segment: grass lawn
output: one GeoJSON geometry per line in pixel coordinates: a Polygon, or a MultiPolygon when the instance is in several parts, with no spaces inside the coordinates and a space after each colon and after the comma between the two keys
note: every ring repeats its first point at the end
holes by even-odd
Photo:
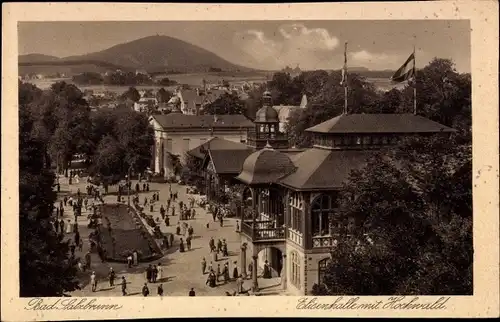
{"type": "Polygon", "coordinates": [[[105,204],[100,206],[103,215],[102,221],[103,225],[100,227],[101,243],[106,252],[106,257],[108,261],[126,262],[128,255],[137,250],[139,257],[139,261],[145,262],[155,260],[163,256],[161,251],[153,238],[148,232],[144,225],[133,208],[129,214],[128,210],[128,206],[124,204],[105,204]],[[111,230],[108,229],[108,219],[111,226],[111,230]]]}

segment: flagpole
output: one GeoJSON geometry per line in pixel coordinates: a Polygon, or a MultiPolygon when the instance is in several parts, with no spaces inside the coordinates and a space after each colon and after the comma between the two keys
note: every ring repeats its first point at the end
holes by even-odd
{"type": "Polygon", "coordinates": [[[346,41],[345,44],[345,48],[344,57],[345,61],[344,62],[345,77],[344,82],[345,80],[344,89],[344,93],[345,97],[344,102],[344,114],[347,114],[348,112],[348,106],[347,108],[348,102],[348,92],[347,77],[348,79],[347,72],[347,47],[348,43],[346,41]]]}
{"type": "Polygon", "coordinates": [[[414,70],[413,81],[414,79],[413,90],[413,98],[414,108],[414,115],[418,114],[417,113],[417,98],[416,100],[417,93],[416,88],[417,84],[416,75],[416,58],[415,47],[415,43],[413,47],[414,63],[414,67],[413,65],[414,70]]]}

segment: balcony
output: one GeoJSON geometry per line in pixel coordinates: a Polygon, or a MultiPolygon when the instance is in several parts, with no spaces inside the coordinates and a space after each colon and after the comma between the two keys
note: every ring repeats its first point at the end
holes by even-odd
{"type": "Polygon", "coordinates": [[[255,225],[253,221],[242,222],[241,229],[242,233],[243,233],[252,239],[252,241],[267,241],[271,240],[282,241],[285,239],[285,227],[279,227],[273,228],[272,225],[275,223],[272,221],[255,221],[255,225]]]}

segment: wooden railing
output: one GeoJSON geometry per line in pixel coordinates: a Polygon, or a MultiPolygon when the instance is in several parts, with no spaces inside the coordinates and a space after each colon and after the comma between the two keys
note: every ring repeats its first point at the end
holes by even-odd
{"type": "Polygon", "coordinates": [[[243,222],[241,226],[241,231],[255,241],[262,240],[278,240],[285,239],[285,227],[267,228],[271,221],[258,221],[254,222],[243,222]]]}

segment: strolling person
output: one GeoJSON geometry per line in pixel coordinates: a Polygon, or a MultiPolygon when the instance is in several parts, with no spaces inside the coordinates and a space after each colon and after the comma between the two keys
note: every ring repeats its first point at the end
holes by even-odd
{"type": "Polygon", "coordinates": [[[121,288],[122,290],[122,295],[125,296],[127,295],[127,282],[125,276],[122,276],[121,288]]]}
{"type": "Polygon", "coordinates": [[[149,289],[146,282],[145,284],[144,282],[144,285],[142,289],[142,294],[145,298],[146,297],[148,296],[150,292],[149,293],[149,289]]]}
{"type": "Polygon", "coordinates": [[[238,271],[237,264],[236,260],[234,263],[233,276],[234,279],[237,279],[240,275],[238,271]]]}
{"type": "Polygon", "coordinates": [[[190,297],[194,297],[196,295],[194,289],[195,288],[191,288],[190,292],[189,290],[189,295],[190,297]]]}
{"type": "Polygon", "coordinates": [[[156,283],[157,280],[158,270],[156,266],[157,265],[153,265],[152,274],[152,282],[155,283],[156,283]]]}
{"type": "Polygon", "coordinates": [[[206,260],[203,256],[202,262],[201,260],[202,273],[204,276],[206,271],[207,265],[206,260]]]}
{"type": "Polygon", "coordinates": [[[179,250],[181,253],[185,252],[183,239],[181,237],[180,239],[179,250]]]}
{"type": "Polygon", "coordinates": [[[163,266],[162,268],[161,263],[158,263],[157,268],[157,273],[156,280],[161,282],[163,278],[163,266]]]}
{"type": "Polygon", "coordinates": [[[127,258],[128,269],[129,268],[133,267],[132,266],[133,259],[131,253],[127,258]]]}
{"type": "Polygon", "coordinates": [[[157,291],[158,295],[159,296],[163,296],[164,291],[163,290],[163,286],[161,283],[158,287],[157,291]]]}
{"type": "Polygon", "coordinates": [[[116,275],[112,267],[110,267],[109,277],[109,281],[110,287],[113,287],[114,286],[114,282],[116,275]]]}
{"type": "Polygon", "coordinates": [[[135,249],[133,252],[133,262],[134,266],[137,266],[138,264],[138,253],[135,249]]]}
{"type": "Polygon", "coordinates": [[[186,239],[186,245],[188,249],[189,252],[191,249],[191,236],[188,236],[186,239]]]}
{"type": "Polygon", "coordinates": [[[147,267],[146,272],[146,278],[149,283],[151,283],[152,279],[152,275],[153,271],[151,264],[147,267]]]}
{"type": "Polygon", "coordinates": [[[92,287],[92,292],[96,292],[97,288],[97,278],[95,272],[96,271],[93,271],[90,277],[91,289],[92,287]]]}

